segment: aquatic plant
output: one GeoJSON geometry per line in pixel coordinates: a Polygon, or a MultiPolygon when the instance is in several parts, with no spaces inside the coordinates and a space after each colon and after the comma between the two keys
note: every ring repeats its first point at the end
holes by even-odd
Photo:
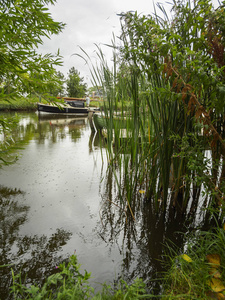
{"type": "Polygon", "coordinates": [[[210,1],[183,2],[174,0],[170,19],[163,7],[158,5],[164,16],[143,16],[129,12],[121,15],[121,25],[122,33],[120,39],[122,46],[112,45],[113,53],[113,67],[109,67],[101,50],[99,54],[100,67],[93,67],[92,73],[97,86],[102,86],[105,102],[104,112],[107,119],[107,136],[109,161],[120,190],[120,200],[128,207],[140,190],[144,190],[147,199],[155,204],[156,209],[165,209],[170,205],[184,212],[190,206],[195,207],[199,206],[199,201],[204,185],[205,199],[202,203],[207,206],[213,205],[217,207],[223,203],[224,186],[223,181],[225,169],[224,162],[224,105],[223,101],[224,67],[223,57],[224,53],[223,7],[214,10],[210,1]],[[126,119],[125,138],[121,138],[122,127],[114,125],[114,117],[118,112],[118,103],[129,103],[129,105],[121,105],[121,118],[126,119]],[[207,150],[210,150],[211,156],[207,156],[207,150]]]}

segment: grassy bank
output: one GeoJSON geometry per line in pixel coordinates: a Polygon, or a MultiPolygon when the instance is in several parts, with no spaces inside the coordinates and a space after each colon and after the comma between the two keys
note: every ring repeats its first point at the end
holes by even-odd
{"type": "MultiPolygon", "coordinates": [[[[0,102],[0,111],[35,111],[37,108],[37,102],[41,102],[40,101],[44,103],[48,103],[48,101],[47,100],[43,98],[39,99],[38,97],[31,97],[27,98],[24,97],[20,98],[12,99],[9,101],[4,101],[0,102]]],[[[93,107],[99,107],[103,106],[103,102],[101,101],[91,101],[90,106],[93,107]]],[[[60,101],[55,98],[54,99],[50,101],[60,101]]]]}
{"type": "Polygon", "coordinates": [[[188,238],[185,252],[176,254],[176,256],[170,255],[170,265],[169,270],[164,279],[165,294],[167,294],[161,298],[164,299],[225,299],[225,255],[224,251],[225,235],[224,228],[219,228],[219,226],[209,231],[203,231],[194,233],[188,238]]]}
{"type": "Polygon", "coordinates": [[[12,99],[9,101],[4,101],[0,102],[0,111],[25,111],[23,110],[30,111],[34,111],[37,109],[37,105],[35,104],[40,100],[36,97],[31,97],[27,98],[23,97],[21,98],[12,99]]]}

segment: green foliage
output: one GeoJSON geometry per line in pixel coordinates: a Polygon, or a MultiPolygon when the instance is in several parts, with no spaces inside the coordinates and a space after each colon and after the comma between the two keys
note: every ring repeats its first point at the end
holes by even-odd
{"type": "Polygon", "coordinates": [[[49,92],[51,96],[58,97],[56,96],[63,97],[65,94],[64,88],[64,84],[66,81],[64,75],[62,72],[58,71],[55,75],[55,82],[50,85],[49,88],[49,92]]]}
{"type": "Polygon", "coordinates": [[[224,289],[223,283],[225,278],[225,260],[224,251],[225,233],[224,229],[218,227],[206,232],[202,231],[193,233],[188,237],[185,251],[179,255],[171,252],[167,258],[169,259],[168,264],[169,269],[164,279],[164,295],[162,299],[220,299],[224,299],[224,295],[222,293],[224,289]],[[216,257],[215,264],[209,261],[209,256],[216,257]],[[221,285],[221,292],[219,288],[221,285]]]}
{"type": "Polygon", "coordinates": [[[122,36],[124,43],[122,50],[122,58],[131,65],[135,65],[142,74],[146,74],[150,82],[153,78],[158,87],[162,87],[163,81],[159,78],[163,76],[176,93],[182,93],[183,84],[181,78],[193,88],[199,95],[201,104],[206,108],[218,109],[223,107],[221,96],[223,92],[224,80],[224,38],[224,9],[222,5],[216,10],[214,10],[210,1],[196,1],[192,3],[188,1],[178,1],[174,0],[173,4],[171,20],[167,18],[163,19],[159,17],[143,16],[138,16],[137,13],[128,13],[121,16],[123,32],[122,36]]]}
{"type": "Polygon", "coordinates": [[[11,99],[11,101],[6,101],[0,102],[0,110],[3,111],[20,111],[24,110],[29,111],[35,111],[37,108],[37,102],[39,102],[40,98],[36,96],[31,97],[27,96],[29,97],[19,97],[11,99]]]}
{"type": "Polygon", "coordinates": [[[77,263],[77,257],[74,255],[72,255],[68,264],[62,263],[58,268],[60,272],[52,275],[47,278],[45,284],[41,288],[33,285],[27,288],[25,284],[24,286],[21,281],[21,274],[15,275],[12,270],[13,281],[12,292],[16,300],[17,299],[21,298],[38,299],[49,299],[53,298],[58,299],[87,299],[94,290],[87,285],[86,286],[87,281],[91,276],[85,271],[84,275],[81,274],[79,270],[80,267],[77,263]]]}
{"type": "Polygon", "coordinates": [[[76,255],[72,255],[67,265],[65,262],[57,267],[59,272],[48,277],[42,288],[37,285],[26,286],[21,280],[21,274],[15,275],[12,270],[13,283],[11,291],[15,299],[89,299],[125,299],[148,299],[153,296],[146,294],[145,285],[141,279],[137,279],[130,286],[123,280],[115,291],[111,287],[104,284],[102,291],[94,295],[94,290],[88,282],[91,274],[86,271],[84,275],[80,272],[80,267],[78,264],[76,255]]]}
{"type": "MultiPolygon", "coordinates": [[[[225,169],[224,157],[225,153],[225,136],[224,121],[225,107],[223,99],[225,46],[224,41],[224,8],[221,4],[215,11],[210,1],[179,1],[174,0],[170,19],[162,6],[158,5],[165,18],[156,15],[146,16],[131,12],[121,14],[121,21],[122,33],[120,39],[122,46],[118,47],[113,43],[113,66],[111,70],[105,61],[103,53],[99,50],[100,66],[96,70],[92,71],[96,84],[103,87],[105,102],[105,114],[108,118],[107,135],[109,159],[120,191],[120,196],[125,206],[138,196],[138,189],[145,190],[146,199],[155,203],[156,209],[164,209],[173,206],[184,212],[191,203],[192,191],[200,196],[203,186],[206,197],[217,201],[217,205],[223,205],[225,169]],[[127,121],[125,142],[120,139],[120,127],[116,130],[112,127],[114,115],[118,113],[118,102],[122,103],[121,115],[125,117],[127,121]],[[206,150],[211,150],[212,156],[209,164],[206,150]],[[121,181],[126,185],[124,191],[120,189],[121,181]],[[112,150],[112,144],[117,145],[118,152],[112,150]],[[116,170],[113,165],[116,161],[120,168],[116,170]],[[131,106],[123,105],[130,100],[131,106]],[[129,153],[123,157],[122,153],[129,153]]],[[[197,207],[199,196],[194,201],[197,207]]],[[[210,205],[212,201],[206,203],[210,205]]]]}
{"type": "Polygon", "coordinates": [[[129,285],[123,280],[121,280],[117,286],[113,289],[105,284],[104,283],[102,291],[97,294],[93,299],[100,300],[107,300],[132,299],[149,299],[153,298],[153,300],[155,296],[146,293],[145,283],[140,279],[136,278],[133,283],[129,285]]]}
{"type": "Polygon", "coordinates": [[[64,23],[54,22],[45,5],[54,4],[56,0],[41,0],[27,1],[23,0],[19,1],[13,0],[1,1],[0,6],[0,21],[1,25],[0,40],[0,86],[1,90],[0,97],[1,100],[9,100],[22,94],[27,93],[36,92],[43,93],[48,91],[48,84],[53,82],[52,76],[55,72],[54,65],[61,65],[59,53],[55,56],[51,54],[42,55],[37,52],[38,45],[42,43],[42,37],[48,37],[52,34],[58,34],[64,27],[64,23]]]}
{"type": "MultiPolygon", "coordinates": [[[[49,93],[49,91],[60,79],[56,77],[56,73],[54,66],[62,64],[59,52],[55,56],[51,54],[47,54],[43,55],[38,53],[37,48],[42,42],[42,37],[48,37],[49,39],[51,34],[57,34],[61,32],[64,27],[63,23],[54,21],[45,6],[49,4],[54,4],[56,0],[36,0],[32,1],[20,0],[4,0],[0,2],[0,21],[1,25],[0,40],[0,98],[1,106],[14,100],[18,100],[22,96],[26,94],[32,95],[49,93]]],[[[6,125],[5,120],[0,119],[0,130],[5,131],[6,125]]],[[[1,144],[1,149],[8,148],[8,143],[4,138],[1,144]],[[4,141],[7,144],[3,145],[4,141]]],[[[1,150],[0,159],[5,162],[1,150]]],[[[9,125],[7,127],[8,133],[10,130],[9,125]]],[[[12,124],[9,121],[8,125],[12,124]]]]}
{"type": "Polygon", "coordinates": [[[82,82],[85,80],[84,79],[80,77],[80,73],[73,67],[69,70],[68,77],[67,81],[66,79],[67,89],[67,93],[69,97],[75,97],[80,98],[84,97],[87,90],[87,84],[82,82]]]}

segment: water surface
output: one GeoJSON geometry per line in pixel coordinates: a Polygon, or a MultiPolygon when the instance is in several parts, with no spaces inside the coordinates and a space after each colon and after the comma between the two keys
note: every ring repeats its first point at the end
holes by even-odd
{"type": "MultiPolygon", "coordinates": [[[[14,270],[28,272],[28,282],[42,282],[45,277],[55,272],[56,266],[75,252],[82,267],[92,274],[92,281],[95,287],[99,288],[97,283],[106,282],[110,284],[121,277],[131,281],[138,277],[142,277],[150,288],[158,284],[149,281],[158,278],[162,268],[161,261],[165,242],[169,239],[173,240],[178,246],[182,245],[184,238],[176,231],[185,231],[184,217],[172,211],[166,214],[161,212],[155,213],[151,205],[145,202],[141,194],[135,213],[136,220],[126,219],[126,215],[113,203],[117,194],[110,170],[107,169],[107,161],[105,149],[100,147],[100,137],[93,134],[87,117],[71,118],[62,118],[52,115],[39,116],[35,113],[19,114],[20,122],[14,134],[23,141],[23,149],[17,150],[19,157],[15,164],[3,167],[0,171],[0,190],[1,244],[0,265],[12,263],[14,270]]],[[[0,269],[1,275],[0,294],[2,298],[6,298],[8,294],[8,289],[11,283],[10,267],[0,269]]]]}

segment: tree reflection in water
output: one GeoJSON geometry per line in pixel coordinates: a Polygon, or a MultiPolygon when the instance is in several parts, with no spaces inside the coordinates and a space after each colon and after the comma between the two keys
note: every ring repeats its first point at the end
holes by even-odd
{"type": "Polygon", "coordinates": [[[10,299],[9,291],[12,284],[12,280],[11,267],[15,273],[21,272],[23,279],[28,283],[32,283],[35,281],[40,284],[42,284],[46,277],[56,272],[56,266],[64,260],[59,253],[62,248],[62,246],[66,244],[72,234],[69,232],[62,229],[57,229],[57,231],[49,237],[44,235],[40,236],[19,236],[20,227],[26,222],[29,209],[29,206],[23,205],[22,202],[24,194],[22,191],[15,189],[11,189],[1,186],[0,187],[0,217],[1,221],[0,230],[0,266],[4,266],[0,268],[0,291],[1,299],[10,299]],[[21,195],[21,203],[14,200],[14,196],[17,196],[17,200],[19,195],[21,195]]]}
{"type": "MultiPolygon", "coordinates": [[[[129,211],[128,207],[124,208],[124,204],[121,200],[115,179],[113,175],[113,170],[109,167],[104,186],[102,187],[103,191],[102,202],[100,214],[101,218],[101,222],[99,226],[99,234],[104,241],[108,244],[109,248],[117,245],[120,251],[123,255],[121,277],[129,283],[133,282],[136,277],[142,278],[146,283],[149,290],[152,293],[158,294],[161,288],[161,280],[165,267],[166,254],[168,253],[168,244],[172,247],[182,250],[186,243],[185,235],[197,228],[207,228],[209,219],[206,213],[201,216],[197,216],[197,206],[190,205],[190,209],[184,212],[176,210],[172,206],[164,211],[161,209],[156,210],[154,204],[146,200],[142,194],[134,198],[131,207],[135,220],[129,211]]],[[[193,197],[197,195],[200,197],[200,193],[195,190],[193,197]]],[[[123,186],[121,182],[121,191],[123,186]]]]}

